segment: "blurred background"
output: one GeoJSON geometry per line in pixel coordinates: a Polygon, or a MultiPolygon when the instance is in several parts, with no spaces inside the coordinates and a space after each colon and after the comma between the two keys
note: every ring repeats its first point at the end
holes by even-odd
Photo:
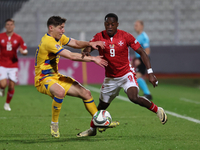
{"type": "MultiPolygon", "coordinates": [[[[183,76],[196,77],[200,77],[200,0],[0,0],[0,32],[4,32],[4,21],[8,18],[13,18],[15,21],[15,32],[22,36],[28,47],[29,53],[26,57],[19,55],[20,80],[18,84],[33,84],[34,68],[34,59],[35,51],[42,37],[47,31],[46,23],[49,17],[53,15],[58,15],[67,19],[65,27],[65,35],[80,40],[89,40],[98,32],[104,29],[104,18],[106,14],[112,12],[117,14],[119,18],[119,28],[132,34],[136,37],[136,33],[133,27],[134,22],[139,19],[144,21],[144,30],[148,35],[150,39],[151,53],[151,61],[154,72],[161,77],[166,77],[175,76],[179,77],[183,76]]],[[[79,62],[70,63],[66,60],[60,65],[61,72],[76,78],[79,82],[83,82],[82,77],[82,64],[79,62]]],[[[104,70],[88,63],[91,67],[87,67],[87,75],[93,72],[95,76],[98,75],[95,80],[88,77],[88,83],[102,83],[104,75],[104,70]]],[[[80,50],[71,49],[67,47],[69,50],[80,52],[80,50]]],[[[92,53],[94,55],[98,55],[97,51],[92,53]]],[[[131,57],[133,57],[133,51],[131,51],[131,57]]]]}

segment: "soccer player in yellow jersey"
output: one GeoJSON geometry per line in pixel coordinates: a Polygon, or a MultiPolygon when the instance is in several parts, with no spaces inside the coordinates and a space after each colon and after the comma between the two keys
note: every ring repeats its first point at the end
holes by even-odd
{"type": "Polygon", "coordinates": [[[82,59],[82,54],[70,52],[69,50],[63,48],[62,46],[65,45],[75,48],[81,49],[87,46],[91,46],[96,49],[98,45],[99,46],[104,49],[104,45],[102,41],[92,42],[80,41],[70,38],[66,37],[64,34],[65,30],[64,29],[66,19],[59,16],[52,16],[47,20],[48,33],[43,36],[39,45],[36,51],[35,58],[35,85],[38,91],[44,94],[48,95],[53,99],[52,106],[52,119],[50,127],[52,136],[59,139],[60,135],[58,125],[58,120],[63,100],[66,95],[78,97],[82,99],[87,110],[93,116],[97,111],[97,109],[93,99],[89,90],[85,89],[82,85],[72,78],[71,77],[67,77],[58,73],[58,64],[60,56],[64,57],[71,60],[78,61],[90,62],[94,62],[102,67],[107,66],[107,62],[100,56],[92,57],[94,56],[87,56],[82,59]]]}

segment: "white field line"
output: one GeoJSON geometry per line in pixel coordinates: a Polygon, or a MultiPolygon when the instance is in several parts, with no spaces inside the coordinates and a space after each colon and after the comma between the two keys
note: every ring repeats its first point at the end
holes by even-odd
{"type": "Polygon", "coordinates": [[[180,98],[181,101],[190,102],[191,103],[200,104],[200,102],[188,99],[184,98],[180,98]]]}
{"type": "Polygon", "coordinates": [[[199,123],[200,125],[200,120],[189,117],[183,116],[173,112],[167,111],[165,111],[166,113],[179,118],[185,119],[192,122],[199,123]]]}
{"type": "MultiPolygon", "coordinates": [[[[180,118],[193,122],[200,124],[200,120],[189,117],[183,116],[173,112],[165,110],[166,113],[176,117],[179,118],[180,118]]],[[[90,89],[91,91],[99,93],[100,91],[100,89],[87,85],[86,87],[90,89]]],[[[115,97],[121,100],[130,102],[130,100],[126,97],[122,96],[118,95],[120,96],[115,97]]]]}

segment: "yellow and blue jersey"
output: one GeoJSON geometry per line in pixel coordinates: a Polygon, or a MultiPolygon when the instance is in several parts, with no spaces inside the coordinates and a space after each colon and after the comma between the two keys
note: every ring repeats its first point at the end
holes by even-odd
{"type": "MultiPolygon", "coordinates": [[[[143,31],[140,35],[138,35],[136,39],[144,49],[151,47],[150,46],[149,38],[147,34],[143,31]]],[[[136,52],[135,51],[136,58],[139,58],[141,56],[136,52]]]]}
{"type": "Polygon", "coordinates": [[[57,40],[48,34],[48,33],[43,36],[39,45],[36,51],[35,58],[35,86],[36,86],[40,85],[40,81],[47,77],[52,76],[58,75],[58,64],[60,56],[57,54],[60,53],[63,49],[64,51],[63,45],[67,45],[70,41],[71,39],[63,34],[60,40],[57,40]]]}

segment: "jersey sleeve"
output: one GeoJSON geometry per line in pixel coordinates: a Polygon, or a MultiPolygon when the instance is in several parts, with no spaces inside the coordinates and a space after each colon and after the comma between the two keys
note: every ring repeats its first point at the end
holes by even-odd
{"type": "Polygon", "coordinates": [[[59,53],[63,50],[65,49],[54,40],[52,40],[48,42],[48,44],[47,42],[45,46],[47,51],[50,51],[48,52],[53,53],[57,55],[59,53]]]}
{"type": "Polygon", "coordinates": [[[134,50],[136,51],[139,47],[141,47],[140,43],[129,33],[128,32],[126,38],[127,42],[128,46],[129,46],[134,50]]]}
{"type": "Polygon", "coordinates": [[[143,48],[145,49],[150,47],[149,40],[148,36],[147,38],[146,36],[143,40],[143,48]]]}
{"type": "Polygon", "coordinates": [[[20,47],[24,50],[27,49],[26,43],[24,41],[20,35],[19,40],[20,47]]]}
{"type": "Polygon", "coordinates": [[[64,45],[68,45],[68,44],[71,40],[72,39],[68,37],[63,34],[60,40],[63,46],[64,45]]]}

